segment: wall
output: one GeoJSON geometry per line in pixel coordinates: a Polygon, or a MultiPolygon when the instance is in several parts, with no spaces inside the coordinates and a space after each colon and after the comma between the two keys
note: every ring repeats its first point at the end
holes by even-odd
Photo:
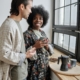
{"type": "Polygon", "coordinates": [[[10,7],[11,1],[12,0],[0,0],[0,27],[2,23],[5,19],[5,17],[6,19],[8,15],[9,16],[10,7]]]}
{"type": "MultiPolygon", "coordinates": [[[[49,13],[49,19],[47,24],[46,27],[43,28],[43,29],[47,35],[51,42],[52,30],[52,1],[54,0],[34,0],[33,5],[33,6],[36,5],[43,5],[45,8],[49,13]]],[[[0,0],[0,27],[3,21],[4,21],[7,16],[9,16],[10,7],[11,1],[12,0],[0,0]],[[5,1],[5,5],[4,3],[5,1]]],[[[27,25],[26,20],[22,19],[21,24],[23,32],[28,28],[28,23],[27,25]]]]}

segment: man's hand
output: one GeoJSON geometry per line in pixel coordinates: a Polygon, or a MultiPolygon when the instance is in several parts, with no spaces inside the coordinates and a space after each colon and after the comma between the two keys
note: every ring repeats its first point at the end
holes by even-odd
{"type": "Polygon", "coordinates": [[[34,56],[36,53],[36,48],[32,48],[26,52],[26,58],[30,58],[34,56]]]}

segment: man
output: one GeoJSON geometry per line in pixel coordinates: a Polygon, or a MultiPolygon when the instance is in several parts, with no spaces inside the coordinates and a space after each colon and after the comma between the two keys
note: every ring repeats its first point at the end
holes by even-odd
{"type": "Polygon", "coordinates": [[[27,19],[29,15],[31,12],[32,5],[33,1],[31,0],[12,0],[10,13],[11,15],[5,20],[1,26],[0,31],[0,80],[25,80],[27,76],[27,67],[28,63],[27,62],[27,58],[31,58],[36,52],[35,48],[33,48],[29,50],[26,53],[25,49],[23,35],[21,28],[20,23],[19,23],[22,18],[23,18],[27,19]],[[11,73],[11,77],[10,75],[11,73]]]}

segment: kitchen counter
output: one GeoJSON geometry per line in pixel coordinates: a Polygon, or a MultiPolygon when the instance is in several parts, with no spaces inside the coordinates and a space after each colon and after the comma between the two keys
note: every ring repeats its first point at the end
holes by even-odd
{"type": "MultiPolygon", "coordinates": [[[[77,75],[64,75],[64,74],[60,74],[60,73],[58,73],[55,71],[53,70],[53,66],[55,66],[53,65],[53,66],[50,66],[51,64],[53,64],[53,62],[49,62],[49,66],[51,70],[51,80],[80,80],[80,75],[77,76],[77,75]],[[54,78],[54,74],[56,77],[54,78]],[[54,79],[53,79],[54,78],[54,79]],[[57,79],[56,79],[57,78],[57,79]]],[[[54,54],[50,57],[57,58],[60,57],[61,55],[65,55],[62,52],[58,51],[58,50],[54,49],[54,54]]],[[[80,66],[80,63],[77,63],[77,65],[79,65],[80,66]]]]}

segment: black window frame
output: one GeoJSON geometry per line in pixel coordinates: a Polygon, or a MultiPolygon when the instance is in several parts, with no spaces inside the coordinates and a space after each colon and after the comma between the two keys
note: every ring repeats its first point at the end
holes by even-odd
{"type": "MultiPolygon", "coordinates": [[[[68,25],[68,26],[67,25],[55,25],[55,10],[60,8],[57,8],[55,9],[55,0],[53,0],[53,28],[52,28],[52,42],[54,44],[54,48],[56,48],[65,53],[66,55],[71,55],[73,58],[76,58],[78,62],[80,62],[80,0],[77,0],[77,2],[76,3],[73,3],[65,6],[73,5],[74,4],[77,5],[77,23],[76,26],[71,26],[71,25],[68,25]],[[70,35],[76,36],[76,51],[75,51],[75,55],[71,52],[55,44],[54,44],[54,32],[63,33],[63,34],[69,34],[70,35]]],[[[61,9],[62,7],[60,7],[61,9]]],[[[65,2],[64,3],[65,3],[65,2]]],[[[63,6],[64,7],[64,6],[63,6]]],[[[70,8],[71,9],[71,8],[70,8]]]]}
{"type": "MultiPolygon", "coordinates": [[[[53,2],[54,7],[53,5],[53,15],[54,13],[53,18],[53,28],[61,28],[59,29],[63,28],[61,29],[74,30],[78,30],[79,28],[79,21],[78,23],[79,19],[79,5],[80,7],[79,3],[80,1],[78,0],[77,1],[76,3],[73,3],[62,7],[58,8],[55,9],[55,0],[53,2]],[[74,5],[72,4],[77,5],[77,22],[76,26],[69,26],[71,25],[67,26],[69,25],[55,25],[55,10],[66,7],[67,6],[72,5],[74,5]]],[[[65,0],[64,0],[64,4],[65,2],[65,0]]],[[[70,9],[71,11],[71,6],[70,9]]],[[[70,1],[71,3],[71,0],[70,1]]],[[[71,14],[71,13],[70,12],[70,14],[71,14]]],[[[70,19],[71,19],[71,18],[70,17],[70,19]]]]}
{"type": "Polygon", "coordinates": [[[52,33],[53,35],[52,34],[53,39],[52,37],[52,42],[54,45],[54,47],[58,49],[67,55],[71,55],[71,57],[76,58],[77,54],[77,47],[78,37],[78,33],[74,32],[75,31],[72,32],[64,30],[58,30],[60,29],[56,30],[58,29],[53,29],[52,33]],[[54,34],[55,32],[65,34],[69,35],[74,36],[76,37],[76,41],[75,54],[74,54],[71,52],[67,50],[62,47],[58,46],[59,45],[54,44],[54,34]]]}

